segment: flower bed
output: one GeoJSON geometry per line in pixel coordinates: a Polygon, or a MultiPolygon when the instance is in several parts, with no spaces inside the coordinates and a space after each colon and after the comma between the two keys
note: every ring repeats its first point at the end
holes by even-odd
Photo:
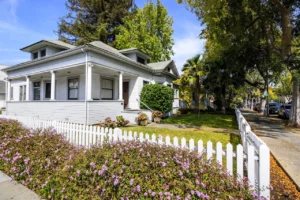
{"type": "Polygon", "coordinates": [[[21,127],[18,122],[11,120],[0,120],[0,169],[39,194],[44,198],[51,199],[139,199],[217,199],[255,199],[248,187],[247,181],[240,182],[228,174],[217,164],[206,162],[196,153],[191,153],[187,151],[148,143],[142,143],[134,141],[128,142],[106,143],[101,146],[88,149],[74,147],[53,131],[49,130],[42,132],[29,130],[21,127]]]}

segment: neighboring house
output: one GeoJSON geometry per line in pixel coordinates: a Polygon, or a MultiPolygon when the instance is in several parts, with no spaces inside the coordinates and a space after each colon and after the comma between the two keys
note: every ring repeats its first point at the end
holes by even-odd
{"type": "MultiPolygon", "coordinates": [[[[6,79],[7,75],[2,71],[0,71],[0,109],[4,107],[6,107],[6,79]]],[[[1,70],[7,67],[8,66],[0,65],[0,70],[1,70]]]]}
{"type": "MultiPolygon", "coordinates": [[[[82,46],[75,46],[56,40],[43,40],[21,49],[22,51],[30,53],[31,59],[30,61],[8,67],[2,70],[8,74],[7,103],[7,115],[13,115],[33,117],[61,121],[68,121],[72,122],[93,124],[98,123],[108,117],[115,119],[116,116],[122,115],[133,123],[135,119],[140,111],[140,93],[144,84],[158,83],[166,85],[174,88],[174,110],[179,106],[178,94],[179,95],[178,87],[171,82],[179,77],[177,69],[173,61],[169,61],[157,63],[147,63],[150,57],[138,49],[134,48],[119,50],[113,48],[99,41],[95,41],[82,46]]],[[[150,115],[150,111],[143,111],[150,115]]]]}

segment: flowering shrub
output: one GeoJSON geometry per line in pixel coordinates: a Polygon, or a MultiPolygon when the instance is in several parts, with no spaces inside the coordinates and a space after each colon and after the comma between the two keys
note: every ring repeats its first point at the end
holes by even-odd
{"type": "Polygon", "coordinates": [[[130,122],[128,120],[124,120],[126,119],[122,116],[118,116],[116,117],[117,121],[110,120],[112,119],[109,117],[106,118],[104,122],[105,123],[100,124],[100,126],[109,128],[124,127],[130,122]]]}
{"type": "Polygon", "coordinates": [[[148,120],[148,116],[144,113],[140,113],[138,117],[137,116],[137,120],[138,122],[148,120]]]}
{"type": "Polygon", "coordinates": [[[114,128],[118,127],[117,126],[116,122],[110,119],[112,118],[108,117],[107,117],[104,122],[105,123],[100,124],[101,127],[114,128]]]}
{"type": "MultiPolygon", "coordinates": [[[[7,134],[0,136],[0,169],[15,179],[47,199],[200,199],[259,199],[251,191],[246,180],[239,181],[225,171],[218,165],[213,162],[205,162],[203,158],[196,153],[190,153],[189,151],[145,142],[141,143],[136,141],[127,142],[105,143],[101,146],[96,146],[89,149],[85,149],[74,147],[53,131],[47,130],[43,132],[29,130],[22,128],[20,134],[7,134]]],[[[8,122],[0,121],[0,127],[8,122]]]]}
{"type": "Polygon", "coordinates": [[[122,116],[118,116],[116,117],[117,121],[116,123],[118,127],[125,127],[129,122],[129,120],[124,120],[126,119],[122,116]]]}
{"type": "Polygon", "coordinates": [[[152,117],[155,118],[162,118],[163,114],[161,111],[156,111],[158,110],[152,112],[152,117]]]}

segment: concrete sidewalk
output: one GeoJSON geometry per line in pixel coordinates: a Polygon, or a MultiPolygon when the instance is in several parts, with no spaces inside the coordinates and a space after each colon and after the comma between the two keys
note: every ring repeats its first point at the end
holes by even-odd
{"type": "Polygon", "coordinates": [[[273,117],[264,117],[256,112],[247,110],[242,110],[242,113],[250,125],[252,129],[268,146],[270,150],[276,159],[295,183],[299,190],[300,186],[300,135],[285,130],[283,126],[284,124],[283,120],[275,116],[273,117]]]}
{"type": "Polygon", "coordinates": [[[0,170],[0,200],[38,200],[40,199],[39,196],[32,191],[30,190],[26,187],[14,181],[11,181],[11,178],[2,172],[0,170]]]}

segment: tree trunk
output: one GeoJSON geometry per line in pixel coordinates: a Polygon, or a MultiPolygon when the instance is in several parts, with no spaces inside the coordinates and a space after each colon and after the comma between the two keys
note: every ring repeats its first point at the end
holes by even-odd
{"type": "Polygon", "coordinates": [[[198,114],[199,110],[199,106],[200,94],[200,80],[198,75],[196,78],[196,84],[195,99],[195,110],[198,114]]]}
{"type": "Polygon", "coordinates": [[[221,96],[222,100],[222,113],[225,114],[226,114],[226,88],[224,84],[222,87],[222,98],[221,96]]]}
{"type": "Polygon", "coordinates": [[[300,99],[299,84],[299,80],[295,78],[293,80],[293,92],[291,108],[289,122],[289,126],[300,127],[300,99]]]}

